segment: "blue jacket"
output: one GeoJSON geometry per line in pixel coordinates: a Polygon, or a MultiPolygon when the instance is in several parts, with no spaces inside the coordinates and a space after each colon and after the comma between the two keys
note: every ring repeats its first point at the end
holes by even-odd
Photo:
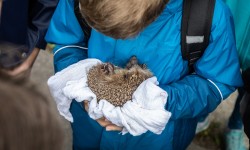
{"type": "Polygon", "coordinates": [[[86,58],[97,58],[105,62],[109,61],[123,67],[132,55],[136,55],[140,63],[145,63],[158,79],[161,88],[167,91],[169,95],[165,108],[172,113],[171,119],[161,135],[156,135],[150,132],[136,137],[131,136],[130,134],[122,135],[117,132],[108,132],[93,120],[89,118],[87,114],[78,103],[74,102],[70,108],[74,118],[74,123],[72,124],[74,145],[74,150],[97,149],[143,149],[150,150],[154,149],[181,150],[186,148],[192,140],[194,136],[198,118],[211,112],[219,105],[221,101],[229,96],[238,87],[242,85],[237,53],[236,50],[232,16],[229,10],[221,0],[217,0],[216,3],[212,26],[212,31],[210,39],[210,43],[203,56],[197,62],[194,67],[197,74],[188,75],[188,63],[182,59],[180,45],[180,34],[182,11],[182,0],[171,0],[167,5],[161,15],[135,38],[128,39],[124,40],[111,38],[104,35],[95,30],[92,30],[90,39],[88,42],[89,47],[88,51],[82,49],[86,44],[84,41],[84,36],[73,12],[74,0],[60,0],[59,4],[54,14],[53,18],[46,36],[47,41],[56,44],[54,51],[54,58],[55,72],[59,71],[72,64],[86,58]]]}

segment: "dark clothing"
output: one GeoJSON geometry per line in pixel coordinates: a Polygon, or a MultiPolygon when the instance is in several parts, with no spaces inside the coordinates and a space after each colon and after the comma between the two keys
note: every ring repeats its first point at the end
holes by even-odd
{"type": "Polygon", "coordinates": [[[244,71],[243,72],[242,76],[244,83],[244,88],[249,94],[250,92],[250,68],[249,68],[244,71]]]}
{"type": "Polygon", "coordinates": [[[246,105],[245,112],[243,114],[243,120],[244,126],[244,130],[249,139],[250,139],[250,68],[249,68],[245,71],[244,71],[242,76],[243,76],[244,83],[244,87],[246,91],[244,96],[243,99],[245,105],[246,103],[245,107],[246,105]]]}
{"type": "Polygon", "coordinates": [[[229,119],[228,124],[229,129],[236,129],[241,130],[243,128],[243,124],[241,115],[240,110],[240,103],[245,93],[245,91],[243,87],[239,87],[241,88],[238,88],[238,93],[239,93],[235,103],[233,111],[229,119]]]}
{"type": "Polygon", "coordinates": [[[248,138],[250,139],[250,93],[246,92],[244,98],[247,102],[246,107],[246,109],[243,115],[244,130],[248,138]]]}
{"type": "MultiPolygon", "coordinates": [[[[46,43],[44,39],[49,23],[58,2],[58,0],[4,0],[2,6],[1,18],[0,31],[0,39],[1,43],[4,42],[12,43],[16,45],[25,45],[27,48],[18,48],[19,53],[26,56],[36,47],[42,49],[46,48],[46,43]]],[[[0,45],[2,50],[7,48],[0,45]]],[[[2,53],[0,53],[0,57],[3,57],[2,53]]],[[[14,61],[19,61],[18,59],[14,61]]]]}

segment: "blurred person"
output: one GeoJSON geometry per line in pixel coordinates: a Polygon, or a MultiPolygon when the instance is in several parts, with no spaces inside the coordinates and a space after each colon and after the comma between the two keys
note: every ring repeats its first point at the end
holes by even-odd
{"type": "Polygon", "coordinates": [[[27,78],[29,75],[33,64],[37,57],[39,53],[40,49],[45,49],[46,45],[44,38],[48,26],[53,13],[58,2],[58,0],[3,0],[1,5],[0,32],[0,65],[2,69],[0,71],[5,73],[14,78],[20,80],[27,78]]]}
{"type": "Polygon", "coordinates": [[[4,76],[0,75],[0,150],[62,150],[64,144],[63,129],[61,120],[59,120],[59,114],[54,110],[56,110],[48,99],[34,88],[34,86],[30,84],[19,84],[15,83],[8,79],[4,76]]]}

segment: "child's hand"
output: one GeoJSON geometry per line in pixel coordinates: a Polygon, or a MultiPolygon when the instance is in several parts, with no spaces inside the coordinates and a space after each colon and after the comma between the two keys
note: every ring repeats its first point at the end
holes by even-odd
{"type": "Polygon", "coordinates": [[[106,131],[122,131],[122,127],[118,126],[114,124],[110,124],[106,126],[106,131]]]}
{"type": "MultiPolygon", "coordinates": [[[[106,128],[106,131],[122,131],[122,127],[120,127],[114,124],[111,123],[113,122],[111,122],[104,117],[101,118],[96,120],[101,126],[106,128]]],[[[89,101],[84,101],[84,107],[87,112],[88,112],[89,107],[88,102],[89,101]]]]}

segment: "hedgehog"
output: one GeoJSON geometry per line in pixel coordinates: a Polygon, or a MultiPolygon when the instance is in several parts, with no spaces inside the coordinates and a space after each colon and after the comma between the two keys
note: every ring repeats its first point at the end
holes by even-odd
{"type": "Polygon", "coordinates": [[[92,67],[89,71],[87,75],[87,83],[92,92],[97,96],[97,100],[98,102],[102,99],[106,100],[115,106],[123,106],[127,101],[132,100],[132,95],[139,85],[145,80],[153,76],[153,73],[149,70],[145,64],[138,64],[138,60],[137,60],[136,56],[132,56],[127,64],[125,68],[121,68],[114,65],[110,63],[106,63],[98,64],[92,67]]]}

